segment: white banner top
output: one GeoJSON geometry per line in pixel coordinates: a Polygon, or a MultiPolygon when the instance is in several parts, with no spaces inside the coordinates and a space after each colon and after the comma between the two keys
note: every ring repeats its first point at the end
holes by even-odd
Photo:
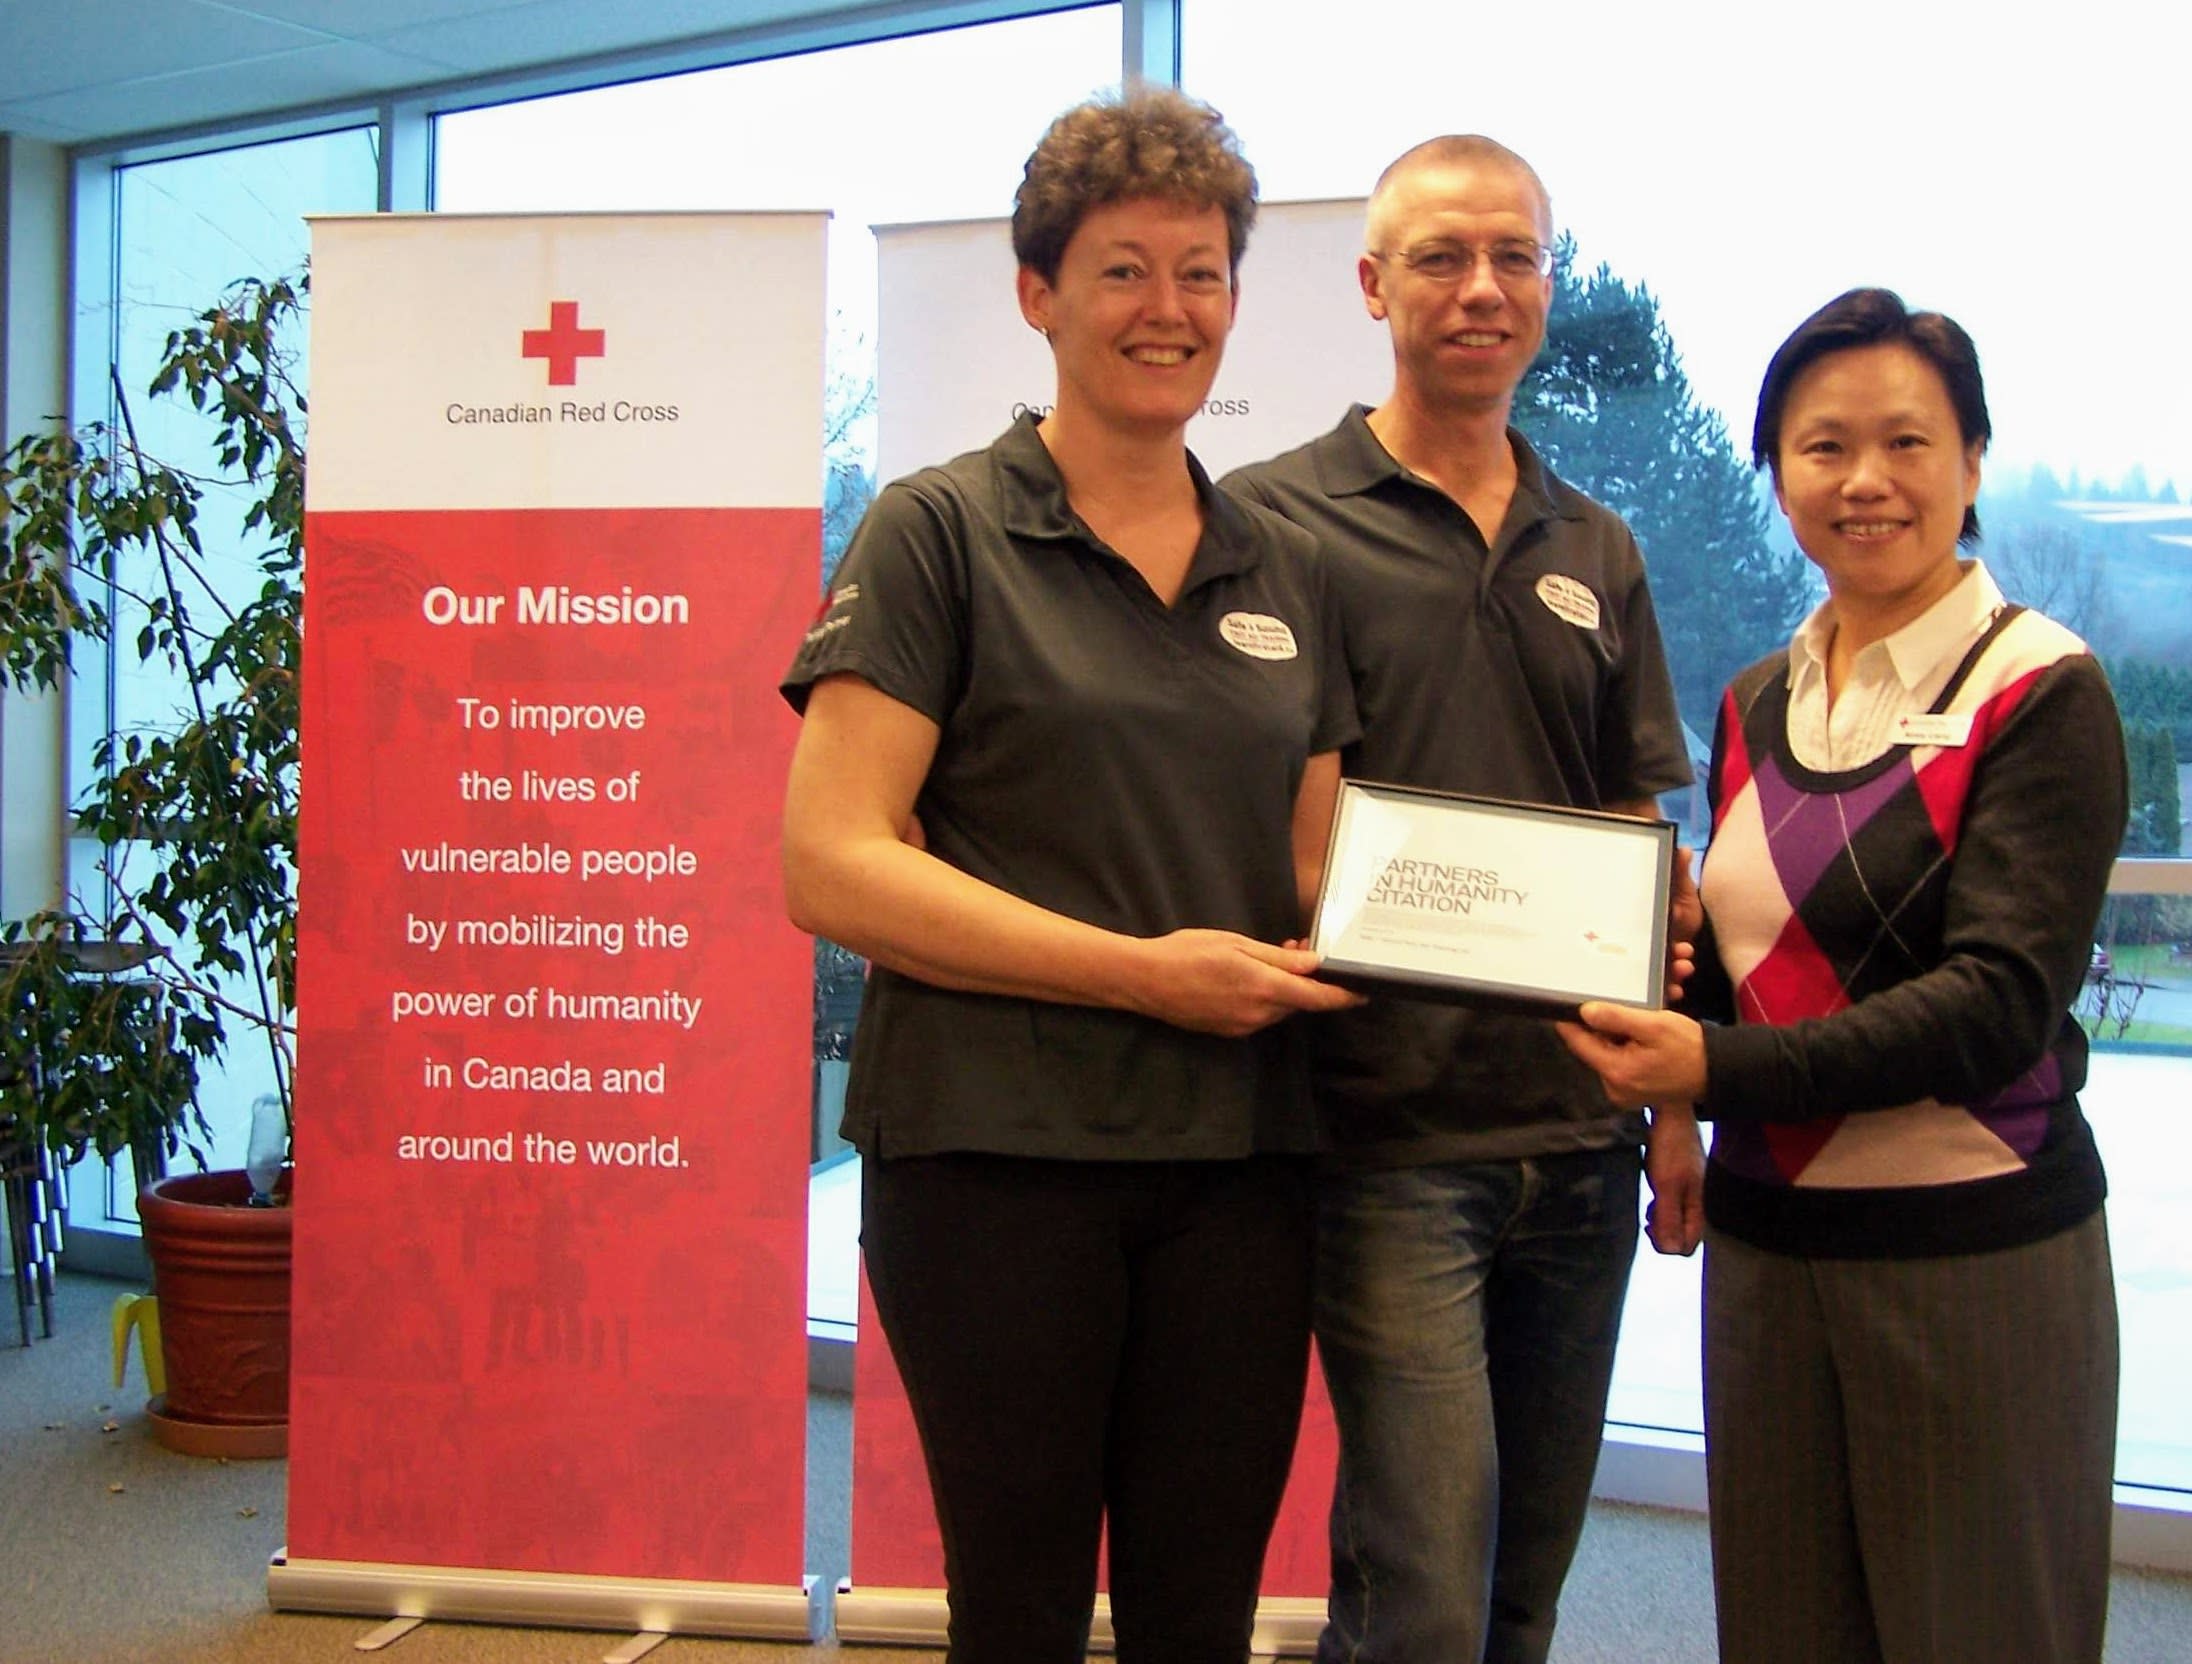
{"type": "MultiPolygon", "coordinates": [[[[1361,199],[1263,204],[1242,265],[1240,310],[1211,396],[1188,430],[1188,443],[1213,476],[1302,444],[1332,428],[1351,402],[1379,403],[1392,386],[1392,354],[1387,328],[1367,315],[1356,274],[1366,205],[1361,199]]],[[[880,266],[879,477],[886,481],[989,443],[1025,409],[1047,410],[1056,380],[1049,350],[1017,310],[1008,221],[984,220],[877,228],[880,266]]]]}
{"type": "Polygon", "coordinates": [[[309,510],[820,507],[823,480],[815,461],[821,432],[826,217],[822,214],[385,215],[315,218],[311,353],[341,377],[340,387],[314,385],[308,485],[309,510]]]}

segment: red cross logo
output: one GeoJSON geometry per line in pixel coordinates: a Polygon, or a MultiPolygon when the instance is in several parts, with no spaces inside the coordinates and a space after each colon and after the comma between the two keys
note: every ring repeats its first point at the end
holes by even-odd
{"type": "Polygon", "coordinates": [[[566,386],[575,385],[578,359],[605,356],[605,330],[578,328],[578,302],[558,300],[551,303],[549,328],[527,329],[522,334],[522,357],[548,360],[548,386],[566,386]]]}

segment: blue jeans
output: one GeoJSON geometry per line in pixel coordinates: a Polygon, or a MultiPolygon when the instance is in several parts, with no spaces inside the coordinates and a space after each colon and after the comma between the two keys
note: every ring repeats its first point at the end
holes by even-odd
{"type": "Polygon", "coordinates": [[[1316,1329],[1342,1447],[1331,1521],[1332,1591],[1317,1656],[1322,1664],[1539,1664],[1550,1650],[1559,1594],[1583,1525],[1594,1474],[1623,1301],[1637,1237],[1639,1152],[1626,1146],[1531,1159],[1323,1173],[1320,1182],[1316,1329]]]}

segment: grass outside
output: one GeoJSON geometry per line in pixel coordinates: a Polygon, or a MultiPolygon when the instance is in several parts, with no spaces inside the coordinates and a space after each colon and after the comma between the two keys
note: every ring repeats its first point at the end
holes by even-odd
{"type": "Polygon", "coordinates": [[[2121,980],[2145,982],[2159,987],[2192,987],[2192,956],[2172,958],[2183,949],[2169,944],[2138,944],[2120,946],[2111,950],[2114,973],[2121,980]]]}
{"type": "Polygon", "coordinates": [[[2192,1048],[2192,1026],[2178,1017],[2185,1003],[2176,996],[2192,989],[2192,957],[2170,943],[2120,945],[2110,950],[2111,972],[2107,984],[2089,984],[2082,992],[2075,1011],[2096,1044],[2114,1049],[2165,1048],[2175,1051],[2192,1048]],[[2167,1018],[2154,1013],[2146,998],[2148,994],[2166,994],[2167,1018]]]}
{"type": "Polygon", "coordinates": [[[2092,1022],[2080,1013],[2094,1046],[2104,1049],[2136,1050],[2146,1048],[2175,1052],[2192,1052],[2192,1026],[2149,1022],[2135,1018],[2119,1035],[2114,1024],[2110,1024],[2105,1035],[2096,1033],[2092,1022]]]}

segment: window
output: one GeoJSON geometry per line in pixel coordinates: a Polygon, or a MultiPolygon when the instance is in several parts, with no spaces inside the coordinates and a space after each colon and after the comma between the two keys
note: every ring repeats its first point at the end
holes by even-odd
{"type": "MultiPolygon", "coordinates": [[[[113,289],[79,323],[80,341],[106,350],[82,353],[80,413],[133,424],[148,455],[181,460],[202,459],[208,475],[215,469],[203,423],[181,400],[147,398],[146,389],[170,331],[188,322],[240,277],[280,277],[302,269],[307,245],[305,214],[372,211],[377,185],[375,135],[363,128],[117,168],[111,173],[113,289]]],[[[111,721],[117,730],[161,723],[175,710],[179,688],[126,652],[116,655],[108,688],[92,690],[96,698],[111,698],[111,721]]],[[[207,536],[214,588],[254,574],[214,530],[207,536]]],[[[89,767],[90,739],[108,723],[86,724],[79,709],[73,779],[80,786],[89,767]]],[[[127,641],[134,627],[123,627],[116,638],[127,641]]]]}
{"type": "MultiPolygon", "coordinates": [[[[242,540],[239,508],[225,521],[208,423],[181,400],[146,396],[167,337],[242,277],[281,277],[301,270],[307,246],[305,214],[370,211],[375,206],[378,173],[376,135],[368,127],[95,170],[80,189],[79,236],[102,281],[83,297],[78,319],[77,412],[134,433],[147,454],[202,471],[208,487],[198,526],[208,554],[201,582],[210,594],[232,599],[255,591],[259,577],[242,540]]],[[[140,665],[130,647],[142,615],[136,602],[144,575],[123,574],[111,599],[119,648],[72,686],[70,788],[72,800],[90,782],[94,744],[105,734],[154,731],[173,722],[188,695],[179,678],[157,665],[140,665]]],[[[239,1043],[224,1074],[205,1073],[200,1097],[213,1132],[215,1165],[241,1166],[252,1098],[272,1088],[270,1064],[239,1043]]],[[[135,1186],[124,1162],[119,1176],[85,1163],[71,1170],[71,1214],[78,1221],[133,1222],[135,1186]]],[[[103,910],[95,846],[79,838],[70,845],[70,884],[93,914],[103,910]]],[[[213,605],[193,605],[201,624],[214,614],[213,605]]]]}

